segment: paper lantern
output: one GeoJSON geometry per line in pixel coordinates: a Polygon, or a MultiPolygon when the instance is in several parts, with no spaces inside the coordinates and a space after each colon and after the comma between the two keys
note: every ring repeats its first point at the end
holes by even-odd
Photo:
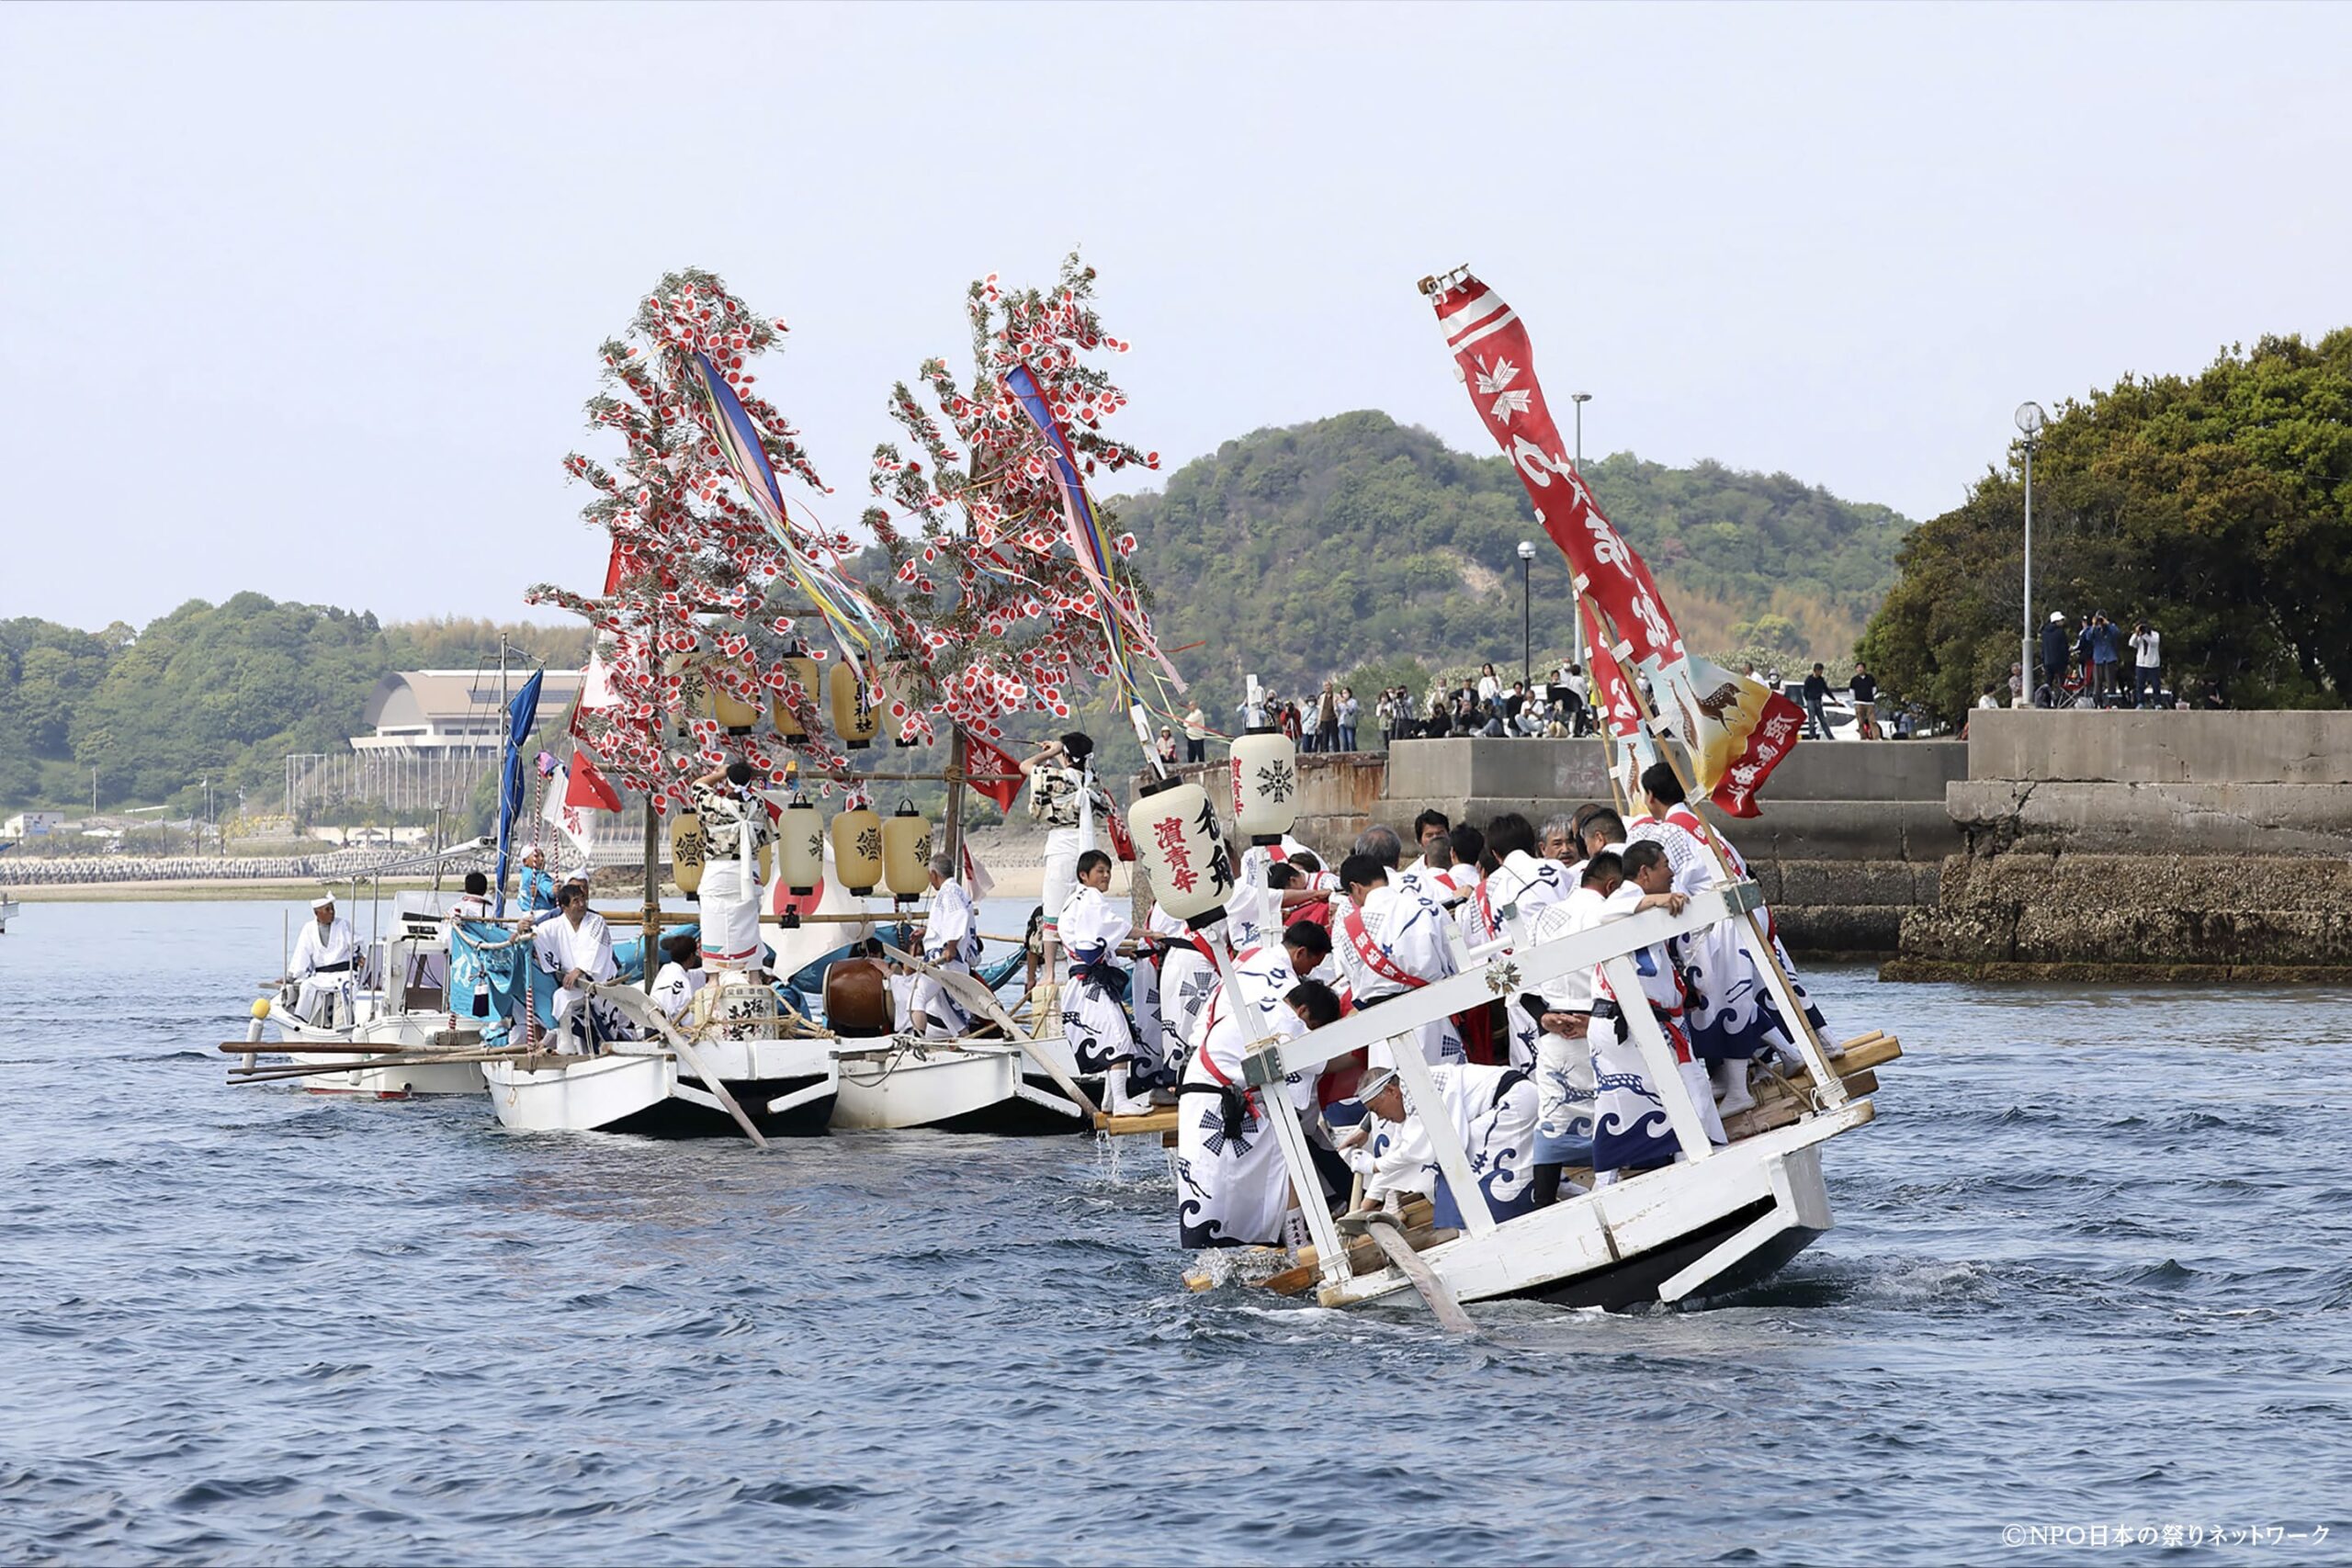
{"type": "Polygon", "coordinates": [[[759,719],[759,709],[755,704],[744,701],[716,681],[705,675],[708,697],[707,711],[719,725],[732,734],[748,734],[759,719]]]}
{"type": "Polygon", "coordinates": [[[780,872],[791,895],[806,897],[815,892],[823,876],[823,830],[820,815],[808,801],[796,797],[785,807],[778,825],[776,841],[780,872]]]}
{"type": "Polygon", "coordinates": [[[914,898],[928,890],[928,863],[931,853],[931,824],[905,799],[895,813],[882,827],[884,883],[895,897],[914,898]]]}
{"type": "Polygon", "coordinates": [[[1198,930],[1222,918],[1225,902],[1234,890],[1234,877],[1214,805],[1206,790],[1197,784],[1186,784],[1138,797],[1132,804],[1127,825],[1160,908],[1198,930]]]}
{"type": "Polygon", "coordinates": [[[673,879],[683,894],[698,891],[707,855],[707,838],[698,814],[684,811],[671,820],[670,838],[673,879]]]}
{"type": "Polygon", "coordinates": [[[844,665],[836,665],[827,674],[827,689],[833,732],[845,747],[852,750],[866,750],[878,728],[878,712],[865,701],[863,682],[844,665]]]}
{"type": "MultiPolygon", "coordinates": [[[[786,657],[782,662],[788,675],[803,688],[808,701],[814,705],[821,696],[822,687],[817,663],[804,653],[796,653],[786,657]]],[[[804,737],[807,732],[786,700],[788,693],[779,692],[772,698],[772,714],[777,734],[788,737],[804,737]]]]}
{"type": "Polygon", "coordinates": [[[1233,741],[1230,751],[1234,815],[1237,831],[1248,835],[1254,845],[1276,845],[1294,825],[1298,815],[1299,782],[1295,745],[1285,734],[1270,727],[1254,727],[1233,741]]]}
{"type": "Polygon", "coordinates": [[[837,814],[830,827],[836,873],[845,889],[854,897],[870,896],[881,876],[883,866],[882,823],[877,814],[869,807],[863,807],[837,814]]]}

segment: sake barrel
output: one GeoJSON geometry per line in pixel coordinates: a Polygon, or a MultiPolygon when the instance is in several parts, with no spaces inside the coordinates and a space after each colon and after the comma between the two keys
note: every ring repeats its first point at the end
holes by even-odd
{"type": "Polygon", "coordinates": [[[822,987],[826,1021],[831,1031],[840,1038],[876,1038],[889,1035],[893,1029],[893,1000],[888,976],[880,965],[869,959],[859,958],[836,961],[825,969],[822,987]]]}
{"type": "Polygon", "coordinates": [[[673,879],[683,893],[693,893],[698,890],[707,854],[707,840],[698,813],[684,812],[673,818],[670,829],[670,840],[673,879]]]}
{"type": "Polygon", "coordinates": [[[823,876],[822,845],[824,829],[820,813],[808,801],[796,797],[785,807],[777,827],[776,845],[780,872],[791,895],[805,897],[815,892],[823,876]]]}
{"type": "Polygon", "coordinates": [[[1151,888],[1164,912],[1197,929],[1218,920],[1234,888],[1234,875],[1219,828],[1216,807],[1205,789],[1190,782],[1135,798],[1127,819],[1140,861],[1149,877],[1151,888]]]}
{"type": "Polygon", "coordinates": [[[836,873],[847,893],[859,897],[870,895],[880,879],[883,867],[882,820],[870,807],[860,807],[837,814],[830,828],[836,873]]]}
{"type": "MultiPolygon", "coordinates": [[[[793,653],[782,661],[790,679],[800,685],[808,702],[813,705],[821,700],[823,690],[817,663],[804,653],[793,653]]],[[[778,692],[772,698],[772,714],[777,733],[788,737],[803,737],[808,732],[787,702],[788,692],[778,692]]]]}
{"type": "Polygon", "coordinates": [[[928,863],[931,853],[931,824],[915,809],[910,801],[902,799],[895,814],[882,826],[884,884],[895,897],[916,898],[928,889],[928,863]]]}
{"type": "Polygon", "coordinates": [[[1299,782],[1295,744],[1283,733],[1271,727],[1254,727],[1232,742],[1230,757],[1235,827],[1256,845],[1274,845],[1295,825],[1298,813],[1299,782]]]}
{"type": "Polygon", "coordinates": [[[848,750],[866,750],[878,729],[879,712],[866,701],[863,681],[845,665],[836,665],[827,672],[826,682],[833,733],[848,750]]]}

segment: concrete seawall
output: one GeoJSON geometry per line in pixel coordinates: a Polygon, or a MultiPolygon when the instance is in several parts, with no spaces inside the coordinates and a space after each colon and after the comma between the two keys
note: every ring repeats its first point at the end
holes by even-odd
{"type": "Polygon", "coordinates": [[[1887,978],[2014,977],[2352,980],[2352,712],[1984,712],[1973,715],[1966,776],[1948,785],[1947,810],[1964,844],[1946,868],[1936,899],[1906,919],[1887,978]]]}

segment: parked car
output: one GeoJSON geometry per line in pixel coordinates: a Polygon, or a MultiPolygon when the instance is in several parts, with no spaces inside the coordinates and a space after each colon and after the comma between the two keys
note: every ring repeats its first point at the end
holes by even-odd
{"type": "MultiPolygon", "coordinates": [[[[1823,705],[1823,714],[1829,726],[1828,739],[1845,740],[1860,739],[1849,689],[1833,689],[1823,705]]],[[[1803,681],[1783,681],[1782,693],[1802,710],[1804,706],[1804,684],[1803,681]]],[[[1887,704],[1882,699],[1878,705],[1880,721],[1883,727],[1887,719],[1887,704]]]]}

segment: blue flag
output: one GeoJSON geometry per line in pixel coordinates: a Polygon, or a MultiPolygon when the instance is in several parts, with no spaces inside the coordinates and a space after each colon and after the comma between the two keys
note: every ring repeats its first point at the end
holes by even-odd
{"type": "Polygon", "coordinates": [[[509,704],[498,826],[494,914],[503,917],[504,911],[512,828],[523,810],[525,773],[525,747],[534,727],[544,671],[535,671],[509,704]]]}

